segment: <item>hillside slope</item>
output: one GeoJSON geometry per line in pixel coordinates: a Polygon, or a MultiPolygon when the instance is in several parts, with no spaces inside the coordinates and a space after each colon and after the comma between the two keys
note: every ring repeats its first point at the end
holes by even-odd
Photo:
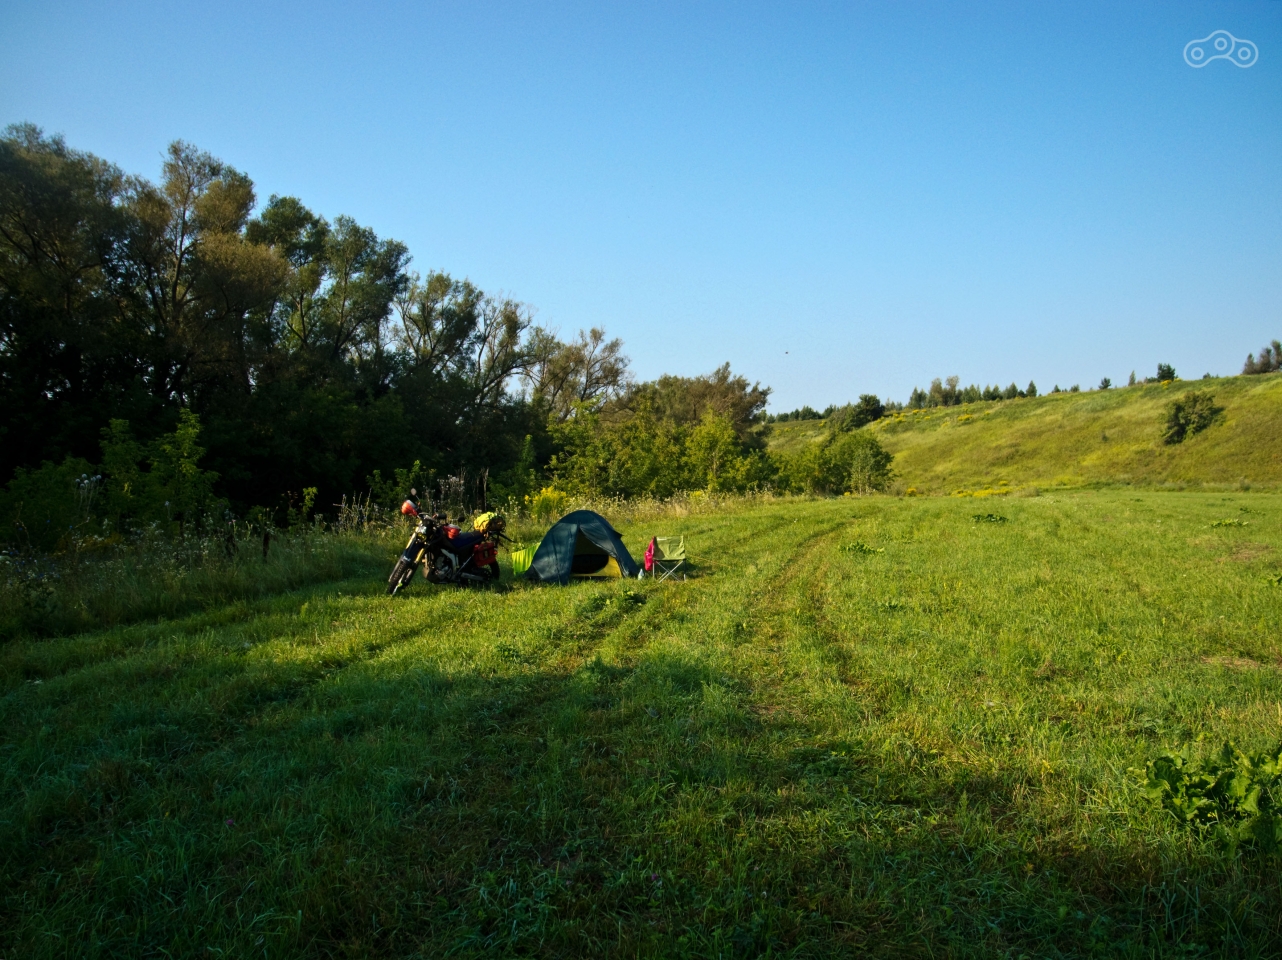
{"type": "MultiPolygon", "coordinates": [[[[1282,485],[1282,375],[1272,374],[1158,384],[912,411],[894,415],[867,427],[895,454],[894,468],[901,484],[924,492],[945,493],[1031,485],[1076,486],[1105,483],[1160,484],[1246,484],[1271,487],[1282,485]],[[1161,439],[1165,408],[1171,400],[1190,390],[1210,390],[1223,412],[1213,426],[1177,445],[1166,446],[1161,439]]],[[[769,438],[771,449],[793,451],[822,437],[825,426],[820,420],[773,425],[769,438]]]]}

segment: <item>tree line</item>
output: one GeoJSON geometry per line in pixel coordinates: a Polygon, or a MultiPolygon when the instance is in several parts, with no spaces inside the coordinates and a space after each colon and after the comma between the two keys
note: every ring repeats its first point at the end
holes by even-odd
{"type": "Polygon", "coordinates": [[[343,215],[327,221],[293,197],[272,196],[260,208],[249,176],[184,142],[170,145],[157,183],[135,176],[28,125],[17,125],[0,136],[0,407],[0,484],[33,486],[29,472],[98,465],[132,450],[134,472],[149,482],[134,485],[135,521],[196,509],[191,498],[170,495],[156,451],[181,431],[202,448],[203,508],[216,501],[241,514],[258,505],[282,514],[313,488],[321,505],[365,485],[374,472],[417,461],[433,476],[513,468],[529,451],[542,464],[553,455],[552,425],[576,410],[593,411],[629,380],[621,343],[595,328],[565,342],[532,322],[530,309],[438,271],[413,272],[408,248],[343,215]]]}
{"type": "Polygon", "coordinates": [[[1249,354],[1244,364],[1242,372],[1245,375],[1265,374],[1282,370],[1282,343],[1277,340],[1273,340],[1270,345],[1261,348],[1258,358],[1255,354],[1249,354]]]}
{"type": "Polygon", "coordinates": [[[272,196],[260,205],[249,176],[185,142],[171,143],[156,182],[128,173],[31,125],[16,125],[0,135],[0,478],[5,540],[49,547],[67,530],[92,520],[119,531],[151,524],[182,529],[221,516],[257,516],[277,524],[366,489],[393,501],[406,483],[470,485],[485,500],[519,499],[546,482],[587,494],[665,496],[687,489],[744,490],[771,484],[812,490],[847,485],[848,477],[782,471],[754,427],[761,422],[770,390],[721,368],[707,375],[635,383],[620,341],[595,328],[566,339],[534,323],[530,308],[440,271],[414,272],[407,247],[343,215],[329,221],[292,196],[272,196]]]}
{"type": "MultiPolygon", "coordinates": [[[[327,220],[294,197],[272,196],[260,204],[250,177],[187,143],[171,143],[156,182],[132,174],[26,124],[0,134],[0,499],[0,540],[48,549],[79,527],[118,533],[149,526],[180,531],[237,516],[267,525],[295,522],[361,491],[391,506],[410,486],[498,504],[524,500],[545,487],[596,497],[668,496],[688,490],[842,493],[884,488],[891,481],[890,458],[863,426],[905,406],[864,393],[853,403],[768,416],[769,389],[723,367],[701,376],[635,382],[622,343],[597,326],[568,338],[535,323],[529,307],[441,271],[415,272],[408,248],[343,215],[327,220]],[[794,454],[767,451],[763,423],[824,419],[819,441],[794,454]]],[[[1037,387],[962,386],[955,376],[912,390],[909,409],[1038,395],[1037,387]]],[[[1277,370],[1282,351],[1276,342],[1248,360],[1246,373],[1277,370]]],[[[1174,379],[1174,369],[1162,364],[1157,378],[1174,379]]]]}

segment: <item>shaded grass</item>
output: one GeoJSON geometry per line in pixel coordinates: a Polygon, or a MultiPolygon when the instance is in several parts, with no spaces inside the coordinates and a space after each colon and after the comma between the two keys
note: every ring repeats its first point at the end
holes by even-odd
{"type": "Polygon", "coordinates": [[[300,590],[168,622],[3,647],[2,946],[18,956],[206,955],[331,956],[551,955],[700,956],[959,955],[1278,956],[1282,903],[1276,862],[1225,858],[1136,796],[1130,770],[1161,749],[1202,738],[1260,747],[1282,735],[1279,557],[1282,499],[1275,496],[1088,492],[1003,502],[1004,524],[975,524],[970,501],[865,499],[779,503],[622,528],[634,552],[654,533],[686,534],[699,572],[686,584],[599,583],[477,591],[423,590],[389,602],[380,576],[300,590]]]}

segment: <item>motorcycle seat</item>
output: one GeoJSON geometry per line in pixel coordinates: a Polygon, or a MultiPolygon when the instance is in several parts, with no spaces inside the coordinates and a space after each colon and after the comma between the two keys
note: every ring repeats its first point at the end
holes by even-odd
{"type": "Polygon", "coordinates": [[[458,555],[465,556],[470,554],[475,545],[484,539],[483,535],[477,532],[461,532],[446,541],[447,548],[458,555]]]}

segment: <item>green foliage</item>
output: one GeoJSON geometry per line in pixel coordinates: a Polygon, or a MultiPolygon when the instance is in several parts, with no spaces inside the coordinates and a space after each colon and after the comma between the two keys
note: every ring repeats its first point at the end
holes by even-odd
{"type": "Polygon", "coordinates": [[[106,498],[105,511],[115,530],[123,529],[128,520],[145,515],[148,511],[144,504],[149,504],[141,465],[145,458],[144,448],[135,440],[129,421],[113,418],[101,433],[102,469],[106,476],[106,498]]]}
{"type": "Polygon", "coordinates": [[[1242,373],[1246,375],[1265,374],[1282,370],[1282,343],[1275,339],[1271,344],[1262,348],[1258,358],[1253,354],[1249,354],[1244,364],[1242,373]]]}
{"type": "Polygon", "coordinates": [[[1176,380],[1175,370],[1172,365],[1164,363],[1157,364],[1156,380],[1159,382],[1168,382],[1176,380]]]}
{"type": "Polygon", "coordinates": [[[691,478],[698,488],[713,493],[736,493],[758,488],[771,476],[770,464],[759,451],[745,449],[729,418],[707,408],[700,423],[690,432],[686,441],[686,460],[691,478]]]}
{"type": "Polygon", "coordinates": [[[41,552],[67,546],[105,519],[108,531],[118,533],[140,524],[174,522],[178,529],[200,525],[220,506],[212,491],[218,475],[199,466],[205,451],[199,442],[201,429],[198,416],[184,409],[173,433],[163,435],[147,446],[135,441],[128,421],[114,419],[103,431],[101,468],[79,458],[70,458],[58,466],[48,463],[34,471],[19,469],[0,498],[0,516],[7,518],[0,539],[41,552]]]}
{"type": "Polygon", "coordinates": [[[385,481],[380,470],[376,470],[367,479],[371,501],[387,510],[398,511],[405,499],[411,496],[411,490],[417,490],[419,498],[430,497],[431,486],[434,480],[435,471],[424,466],[417,458],[409,468],[395,468],[393,478],[385,481]]]}
{"type": "Polygon", "coordinates": [[[749,443],[752,428],[762,420],[770,392],[769,388],[750,382],[741,375],[735,375],[727,363],[708,374],[695,377],[665,375],[652,382],[634,385],[616,405],[625,410],[636,410],[648,405],[656,419],[687,427],[699,424],[708,410],[719,416],[728,418],[741,440],[749,443]]]}
{"type": "Polygon", "coordinates": [[[154,501],[163,499],[162,503],[167,515],[187,523],[199,522],[201,515],[213,505],[213,487],[218,474],[199,468],[199,462],[206,451],[198,443],[201,430],[199,419],[191,410],[183,409],[174,433],[158,438],[152,446],[149,457],[151,468],[147,477],[152,499],[152,512],[159,514],[154,501]]]}
{"type": "Polygon", "coordinates": [[[0,408],[6,411],[4,443],[0,444],[0,485],[18,470],[95,454],[103,434],[115,460],[109,511],[119,523],[161,515],[146,484],[170,487],[170,516],[180,519],[225,496],[239,514],[315,485],[318,503],[326,506],[362,488],[364,477],[421,459],[443,474],[500,475],[514,468],[530,435],[539,464],[548,459],[545,395],[523,400],[513,388],[542,358],[572,355],[571,388],[593,402],[617,394],[625,379],[626,357],[598,330],[569,345],[533,328],[529,308],[436,272],[423,279],[409,272],[407,248],[342,215],[329,222],[292,197],[273,196],[260,208],[249,177],[187,143],[172,143],[155,182],[132,176],[24,125],[0,135],[0,408]],[[182,409],[201,417],[204,474],[190,473],[191,450],[153,448],[150,440],[181,425],[182,409]],[[132,435],[121,434],[112,421],[128,421],[132,435]],[[126,464],[142,464],[133,479],[126,464]]]}
{"type": "Polygon", "coordinates": [[[1243,527],[1248,525],[1249,521],[1244,521],[1239,518],[1227,518],[1212,522],[1210,525],[1212,528],[1221,527],[1243,527]]]}
{"type": "Polygon", "coordinates": [[[526,496],[523,505],[531,518],[543,523],[558,519],[568,512],[571,498],[567,492],[558,489],[554,486],[547,486],[538,491],[526,496]]]}
{"type": "Polygon", "coordinates": [[[804,405],[800,408],[789,412],[768,415],[765,421],[771,423],[810,420],[819,420],[823,418],[823,414],[808,405],[804,405]]]}
{"type": "Polygon", "coordinates": [[[1164,754],[1148,763],[1144,795],[1158,803],[1182,823],[1209,830],[1212,836],[1231,853],[1241,845],[1267,854],[1282,851],[1282,745],[1261,753],[1247,754],[1227,742],[1220,751],[1203,760],[1194,759],[1188,749],[1164,754]]]}
{"type": "Polygon", "coordinates": [[[83,459],[69,458],[58,465],[46,462],[34,470],[19,469],[4,491],[0,492],[0,517],[3,521],[0,539],[25,549],[46,552],[67,545],[89,518],[80,507],[79,498],[80,489],[98,474],[96,468],[83,459]]]}
{"type": "Polygon", "coordinates": [[[710,403],[703,406],[700,418],[694,425],[678,422],[671,417],[659,417],[650,399],[644,394],[632,398],[633,408],[600,413],[580,408],[573,417],[552,427],[551,432],[557,451],[548,468],[560,489],[586,496],[668,498],[681,491],[704,490],[714,493],[733,493],[762,488],[774,476],[773,464],[752,445],[754,438],[742,436],[731,416],[720,412],[710,403]]]}
{"type": "Polygon", "coordinates": [[[875,394],[861,394],[857,403],[838,408],[831,413],[829,419],[835,428],[844,432],[856,430],[881,418],[885,412],[885,406],[875,394]]]}
{"type": "Polygon", "coordinates": [[[558,451],[547,468],[561,490],[587,496],[632,497],[638,496],[669,497],[678,491],[691,488],[685,457],[686,429],[668,420],[657,419],[648,405],[642,404],[636,412],[609,419],[589,410],[582,410],[550,431],[558,451]]]}
{"type": "Polygon", "coordinates": [[[833,428],[819,442],[808,444],[795,453],[771,455],[778,465],[778,483],[781,488],[792,492],[828,495],[847,493],[868,493],[885,489],[895,477],[891,468],[893,457],[867,429],[844,434],[833,428]]]}
{"type": "Polygon", "coordinates": [[[1165,423],[1162,437],[1165,444],[1176,444],[1212,425],[1224,410],[1215,404],[1213,395],[1204,391],[1190,391],[1168,403],[1165,410],[1165,423]]]}
{"type": "Polygon", "coordinates": [[[907,405],[907,409],[921,409],[952,406],[960,404],[1038,396],[1038,389],[1032,380],[1026,389],[1022,390],[1013,382],[1004,389],[996,385],[986,386],[981,389],[978,385],[972,384],[961,388],[958,376],[952,376],[943,381],[937,378],[933,380],[928,391],[923,391],[915,387],[907,405]]]}
{"type": "Polygon", "coordinates": [[[519,503],[538,488],[539,476],[538,464],[532,435],[527,434],[523,442],[519,459],[509,470],[501,472],[491,478],[488,501],[493,504],[501,504],[511,502],[519,503]]]}
{"type": "Polygon", "coordinates": [[[866,494],[887,489],[894,476],[891,466],[894,456],[884,448],[872,434],[862,431],[841,437],[834,445],[833,457],[846,471],[846,490],[853,493],[866,494]]]}

